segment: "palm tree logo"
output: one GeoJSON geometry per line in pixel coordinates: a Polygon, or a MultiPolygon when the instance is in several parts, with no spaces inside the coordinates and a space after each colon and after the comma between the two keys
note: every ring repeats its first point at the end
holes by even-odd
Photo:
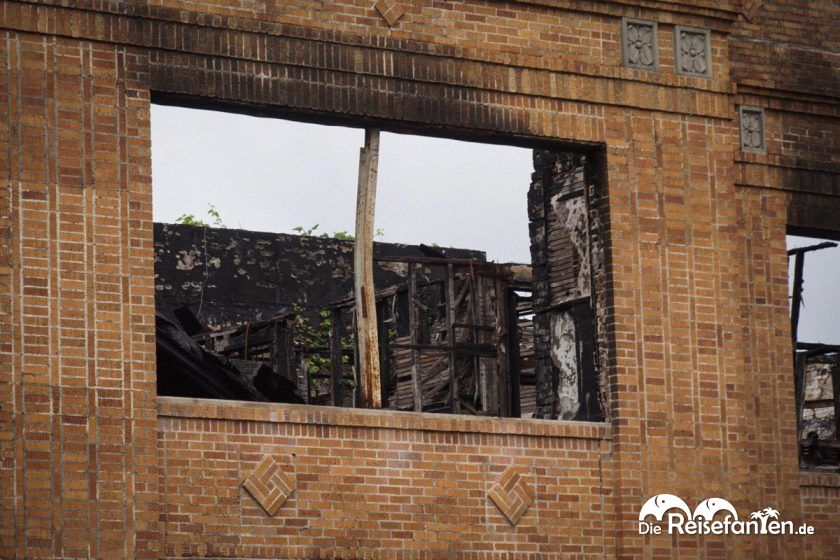
{"type": "Polygon", "coordinates": [[[753,512],[750,515],[750,519],[757,519],[761,521],[761,525],[760,534],[766,534],[767,524],[768,519],[778,519],[779,515],[778,511],[770,507],[767,507],[762,510],[753,512]]]}
{"type": "Polygon", "coordinates": [[[778,511],[770,507],[766,507],[761,511],[769,518],[771,518],[778,519],[779,515],[778,511]]]}

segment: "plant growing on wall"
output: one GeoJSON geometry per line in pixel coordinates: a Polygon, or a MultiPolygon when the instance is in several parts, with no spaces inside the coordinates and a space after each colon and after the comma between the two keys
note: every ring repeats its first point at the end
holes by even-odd
{"type": "Polygon", "coordinates": [[[183,214],[175,220],[175,224],[181,224],[195,226],[223,228],[227,227],[221,218],[220,214],[213,203],[208,203],[208,209],[206,213],[207,220],[198,218],[193,214],[183,214]]]}
{"type": "MultiPolygon", "coordinates": [[[[332,362],[329,356],[321,353],[330,349],[330,335],[332,327],[332,320],[330,311],[325,309],[318,310],[315,322],[308,316],[304,307],[293,303],[293,310],[296,315],[296,332],[298,344],[305,349],[305,356],[303,362],[307,376],[330,372],[332,367],[332,362]]],[[[341,359],[343,365],[349,365],[350,359],[346,351],[354,349],[351,336],[341,336],[339,341],[342,352],[341,359]]],[[[347,387],[352,387],[356,384],[353,379],[343,378],[342,383],[347,387]]]]}
{"type": "MultiPolygon", "coordinates": [[[[330,238],[340,240],[351,241],[355,240],[355,236],[345,230],[328,233],[324,232],[320,233],[316,233],[320,224],[316,224],[313,226],[308,228],[300,225],[293,228],[291,230],[302,236],[306,236],[324,238],[330,238]]],[[[377,228],[374,233],[374,237],[379,238],[384,237],[384,230],[381,228],[377,228]]]]}

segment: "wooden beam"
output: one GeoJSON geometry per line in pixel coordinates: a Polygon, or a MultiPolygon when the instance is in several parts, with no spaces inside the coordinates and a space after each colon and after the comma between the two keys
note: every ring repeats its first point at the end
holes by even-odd
{"type": "Polygon", "coordinates": [[[391,379],[390,340],[389,331],[385,323],[385,319],[388,315],[387,306],[387,301],[381,300],[376,302],[377,312],[377,316],[383,316],[382,320],[377,319],[377,326],[378,340],[381,342],[378,347],[379,351],[380,375],[380,391],[381,407],[388,408],[389,404],[388,386],[391,379]]]}
{"type": "Polygon", "coordinates": [[[520,372],[520,358],[519,345],[520,341],[519,326],[519,318],[518,309],[519,297],[515,290],[509,288],[507,292],[508,298],[507,302],[508,306],[507,320],[508,324],[507,335],[508,363],[508,377],[507,381],[509,388],[509,415],[512,417],[521,417],[520,372]]]}
{"type": "Polygon", "coordinates": [[[803,285],[804,252],[795,253],[793,291],[791,309],[791,334],[794,346],[798,338],[798,328],[802,297],[803,285]]]}
{"type": "Polygon", "coordinates": [[[496,365],[496,385],[498,389],[498,415],[504,417],[511,417],[511,386],[509,372],[510,327],[509,320],[508,295],[506,282],[497,277],[493,279],[495,296],[494,315],[496,327],[494,342],[497,350],[496,365]]]}
{"type": "Polygon", "coordinates": [[[341,311],[335,308],[331,312],[330,337],[330,354],[332,383],[331,398],[331,406],[342,406],[343,402],[342,386],[343,376],[343,367],[341,345],[341,332],[340,328],[341,316],[341,311]]]}
{"type": "Polygon", "coordinates": [[[825,249],[837,247],[839,244],[832,242],[823,242],[818,244],[791,249],[787,251],[788,256],[794,256],[794,272],[793,291],[791,307],[791,329],[792,339],[795,345],[798,339],[798,328],[802,298],[803,286],[804,259],[805,253],[825,249]]]}
{"type": "Polygon", "coordinates": [[[418,348],[419,343],[416,305],[415,301],[417,298],[416,288],[415,267],[414,263],[408,263],[408,297],[409,319],[409,330],[411,346],[411,374],[413,401],[414,410],[421,413],[423,409],[423,403],[422,394],[420,386],[420,352],[418,348]]]}
{"type": "Polygon", "coordinates": [[[456,310],[454,306],[455,302],[454,285],[455,282],[453,264],[448,264],[445,285],[446,319],[448,344],[449,348],[448,363],[448,371],[450,382],[450,388],[451,410],[454,413],[460,413],[460,406],[455,353],[455,326],[454,328],[456,310]]]}
{"type": "Polygon", "coordinates": [[[358,348],[358,360],[360,371],[362,406],[369,408],[381,408],[381,388],[378,339],[372,257],[372,250],[380,133],[378,129],[365,129],[365,146],[361,149],[357,196],[354,254],[354,278],[356,321],[356,336],[358,348]]]}
{"type": "Polygon", "coordinates": [[[794,349],[794,371],[795,393],[796,413],[797,441],[802,440],[802,425],[801,421],[804,404],[804,398],[805,378],[807,362],[807,356],[806,352],[797,352],[794,349]]]}

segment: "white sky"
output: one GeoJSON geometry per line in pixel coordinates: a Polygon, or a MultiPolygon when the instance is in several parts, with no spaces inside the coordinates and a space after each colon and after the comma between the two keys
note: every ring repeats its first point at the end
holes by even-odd
{"type": "MultiPolygon", "coordinates": [[[[359,151],[365,135],[362,129],[326,126],[219,112],[152,105],[152,135],[154,220],[171,223],[184,213],[205,219],[209,202],[215,205],[227,226],[259,231],[292,232],[293,227],[320,224],[317,232],[353,231],[359,151]]],[[[488,258],[503,262],[530,262],[526,198],[532,170],[531,149],[404,135],[382,133],[375,224],[385,232],[382,241],[449,246],[487,251],[488,258]]],[[[806,255],[804,303],[799,326],[800,340],[840,344],[840,247],[806,255]]],[[[789,236],[789,247],[813,244],[821,240],[789,236]]]]}
{"type": "MultiPolygon", "coordinates": [[[[293,227],[320,225],[316,233],[354,230],[359,151],[364,141],[364,130],[174,107],[152,105],[152,148],[155,221],[172,222],[185,213],[204,219],[208,203],[214,204],[227,226],[259,231],[292,232],[293,227]]],[[[532,152],[528,149],[407,135],[383,133],[381,137],[375,227],[384,230],[382,241],[459,247],[486,251],[490,260],[530,262],[527,211],[527,196],[532,168],[532,152]]]]}

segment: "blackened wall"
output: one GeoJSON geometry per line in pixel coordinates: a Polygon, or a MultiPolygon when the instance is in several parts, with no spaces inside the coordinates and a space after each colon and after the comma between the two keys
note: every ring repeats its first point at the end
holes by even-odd
{"type": "MultiPolygon", "coordinates": [[[[261,319],[289,310],[294,306],[324,308],[353,296],[353,241],[319,237],[194,226],[155,223],[154,228],[155,280],[156,299],[162,304],[172,306],[186,305],[208,326],[230,326],[261,319]]],[[[374,243],[374,258],[381,257],[421,258],[434,256],[485,261],[485,252],[475,250],[383,243],[374,243]]],[[[406,283],[407,267],[403,262],[375,262],[374,277],[377,291],[406,283]]]]}

